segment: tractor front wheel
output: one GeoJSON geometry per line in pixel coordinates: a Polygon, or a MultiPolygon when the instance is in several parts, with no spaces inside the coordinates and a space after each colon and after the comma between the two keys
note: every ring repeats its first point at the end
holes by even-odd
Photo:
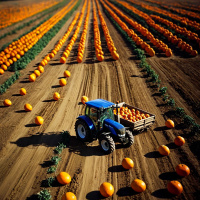
{"type": "Polygon", "coordinates": [[[75,124],[75,129],[77,138],[82,141],[85,142],[89,141],[90,135],[91,135],[90,132],[91,132],[88,126],[83,120],[79,119],[78,119],[75,124]]]}
{"type": "Polygon", "coordinates": [[[101,147],[102,150],[107,154],[112,153],[115,149],[115,145],[114,141],[112,137],[108,135],[101,135],[99,139],[99,143],[101,147]]]}

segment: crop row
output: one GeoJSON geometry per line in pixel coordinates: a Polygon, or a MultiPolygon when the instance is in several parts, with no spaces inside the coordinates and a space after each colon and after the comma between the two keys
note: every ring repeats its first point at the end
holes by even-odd
{"type": "MultiPolygon", "coordinates": [[[[0,40],[4,38],[9,35],[16,34],[17,32],[18,31],[22,29],[27,26],[29,26],[38,20],[44,17],[44,16],[48,16],[49,18],[53,15],[51,13],[60,8],[64,5],[65,5],[65,2],[63,1],[39,13],[35,19],[30,19],[30,20],[26,22],[21,25],[17,26],[11,30],[7,32],[2,35],[0,35],[0,40]]],[[[4,44],[6,45],[3,45],[2,49],[6,48],[9,45],[4,44]]]]}
{"type": "Polygon", "coordinates": [[[27,6],[15,6],[3,9],[0,10],[0,20],[1,18],[0,25],[0,29],[4,28],[13,24],[14,23],[21,21],[25,19],[51,7],[59,3],[60,2],[54,1],[56,0],[53,0],[49,1],[45,1],[38,3],[33,3],[27,6]]]}
{"type": "Polygon", "coordinates": [[[81,38],[79,44],[78,51],[77,60],[79,63],[82,62],[83,56],[84,56],[85,46],[87,33],[88,29],[88,25],[90,12],[90,0],[88,3],[88,6],[86,15],[84,23],[83,32],[82,30],[81,38]]]}
{"type": "Polygon", "coordinates": [[[193,27],[197,30],[200,30],[200,24],[195,21],[191,20],[186,17],[182,17],[178,15],[174,14],[170,12],[159,8],[155,6],[146,5],[145,3],[142,3],[138,1],[129,0],[127,1],[140,6],[145,9],[160,13],[161,14],[168,16],[173,19],[177,20],[181,23],[185,25],[187,25],[193,27]]]}
{"type": "MultiPolygon", "coordinates": [[[[199,53],[195,50],[193,50],[192,46],[189,44],[183,41],[181,38],[179,38],[171,32],[168,30],[162,27],[158,24],[156,24],[154,20],[147,14],[137,9],[129,4],[128,3],[117,0],[116,2],[120,3],[117,5],[121,5],[123,6],[130,11],[144,19],[148,25],[160,33],[166,38],[168,39],[168,41],[177,46],[183,51],[184,51],[188,53],[192,56],[195,56],[199,53]],[[184,42],[185,43],[181,43],[181,46],[178,46],[179,41],[180,42],[184,42]],[[181,47],[184,46],[184,48],[181,47]]],[[[171,50],[170,52],[169,50],[169,55],[172,54],[171,50]]]]}
{"type": "Polygon", "coordinates": [[[200,6],[187,3],[188,2],[183,2],[185,3],[181,2],[180,3],[178,2],[172,2],[174,3],[170,2],[165,2],[163,5],[163,2],[161,2],[154,0],[145,0],[143,1],[147,2],[160,6],[158,7],[162,7],[166,5],[170,8],[173,7],[182,8],[186,10],[191,10],[200,12],[200,6]]]}

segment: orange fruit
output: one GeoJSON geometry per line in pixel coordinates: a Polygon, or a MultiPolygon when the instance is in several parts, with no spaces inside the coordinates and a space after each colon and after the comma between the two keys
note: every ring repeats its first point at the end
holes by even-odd
{"type": "Polygon", "coordinates": [[[134,191],[138,192],[142,192],[146,190],[146,186],[145,182],[139,179],[136,179],[132,181],[131,186],[134,191]]]}
{"type": "Polygon", "coordinates": [[[29,80],[30,82],[34,82],[36,79],[36,75],[33,73],[29,75],[29,80]]]}
{"type": "Polygon", "coordinates": [[[184,177],[189,175],[190,173],[190,169],[187,165],[183,164],[180,164],[176,166],[176,172],[179,176],[183,176],[184,177]]]}
{"type": "Polygon", "coordinates": [[[182,193],[183,189],[183,188],[180,182],[173,180],[175,181],[170,181],[167,185],[167,190],[172,194],[176,195],[180,195],[182,193]]]}
{"type": "Polygon", "coordinates": [[[161,155],[168,156],[170,153],[170,151],[168,147],[164,145],[160,145],[162,146],[159,146],[158,150],[161,155]]]}
{"type": "Polygon", "coordinates": [[[41,116],[37,116],[35,119],[35,123],[38,125],[42,125],[44,121],[44,120],[41,116]]]}
{"type": "Polygon", "coordinates": [[[66,58],[65,57],[61,57],[60,59],[60,63],[64,64],[66,62],[66,58]]]}
{"type": "Polygon", "coordinates": [[[61,200],[77,200],[77,199],[74,193],[70,192],[68,192],[63,195],[61,200]]]}
{"type": "Polygon", "coordinates": [[[57,180],[60,184],[65,185],[70,183],[71,181],[71,176],[66,172],[60,172],[57,176],[57,180]]]}
{"type": "Polygon", "coordinates": [[[56,101],[60,99],[60,94],[57,92],[55,92],[53,96],[53,99],[56,100],[56,101]]]}
{"type": "Polygon", "coordinates": [[[183,137],[179,136],[178,136],[174,139],[174,143],[178,146],[181,146],[185,144],[185,139],[183,137]]]}
{"type": "Polygon", "coordinates": [[[8,107],[12,105],[12,103],[9,99],[5,99],[3,103],[4,105],[4,106],[8,107]]]}
{"type": "Polygon", "coordinates": [[[39,73],[43,73],[44,71],[44,67],[40,65],[36,68],[41,72],[39,73]]]}
{"type": "Polygon", "coordinates": [[[100,192],[103,197],[108,197],[112,196],[114,192],[114,188],[112,184],[107,182],[105,182],[101,184],[100,188],[100,192]]]}
{"type": "Polygon", "coordinates": [[[26,111],[31,111],[32,110],[32,106],[31,105],[27,103],[27,104],[24,105],[25,112],[26,111]]]}
{"type": "Polygon", "coordinates": [[[174,123],[171,119],[167,119],[169,120],[165,121],[165,126],[169,128],[174,128],[174,123]]]}
{"type": "Polygon", "coordinates": [[[132,159],[128,158],[124,158],[122,161],[122,165],[124,169],[130,169],[134,167],[134,163],[132,159]]]}
{"type": "Polygon", "coordinates": [[[71,76],[71,73],[67,70],[64,71],[64,76],[68,78],[69,77],[71,76]]]}
{"type": "Polygon", "coordinates": [[[65,86],[67,83],[66,79],[63,78],[59,80],[60,87],[61,86],[65,86]]]}
{"type": "Polygon", "coordinates": [[[81,102],[84,104],[88,101],[88,97],[86,96],[82,96],[81,98],[81,102]]]}
{"type": "Polygon", "coordinates": [[[23,95],[21,96],[26,95],[26,89],[25,88],[21,88],[20,91],[20,95],[23,95]]]}
{"type": "Polygon", "coordinates": [[[4,70],[0,68],[0,75],[4,74],[4,70]]]}
{"type": "Polygon", "coordinates": [[[34,75],[35,73],[36,77],[39,77],[40,75],[40,71],[38,70],[34,70],[34,75]]]}

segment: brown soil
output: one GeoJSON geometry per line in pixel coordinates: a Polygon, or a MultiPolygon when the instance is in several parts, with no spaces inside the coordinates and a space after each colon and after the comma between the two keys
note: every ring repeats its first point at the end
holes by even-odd
{"type": "MultiPolygon", "coordinates": [[[[59,32],[39,55],[22,71],[20,77],[1,98],[0,115],[1,120],[0,127],[0,199],[36,199],[36,193],[45,188],[49,189],[53,199],[60,199],[65,192],[70,191],[74,192],[78,199],[87,199],[92,200],[103,199],[100,195],[99,190],[100,184],[106,181],[112,183],[115,189],[114,195],[107,199],[178,199],[168,193],[166,186],[169,180],[177,180],[182,183],[184,190],[179,199],[198,199],[200,190],[199,183],[200,179],[199,162],[197,155],[192,152],[190,146],[193,137],[181,125],[180,119],[170,115],[170,108],[163,104],[162,98],[157,95],[158,91],[150,83],[146,83],[145,73],[138,66],[138,62],[128,46],[109,20],[104,16],[120,57],[119,61],[113,61],[103,41],[103,49],[105,53],[105,60],[101,62],[96,61],[92,38],[92,8],[90,14],[89,32],[87,39],[87,44],[83,63],[79,64],[76,61],[76,54],[80,35],[68,59],[67,64],[60,64],[59,60],[62,50],[45,67],[45,71],[33,84],[27,81],[28,76],[42,59],[54,46],[63,35],[76,14],[76,11],[59,32]],[[116,145],[116,149],[111,155],[104,155],[99,146],[98,141],[94,141],[86,146],[78,141],[75,136],[74,126],[77,116],[84,112],[84,106],[79,103],[82,95],[88,96],[90,100],[100,98],[114,102],[123,101],[156,115],[156,121],[150,129],[139,134],[135,135],[135,143],[129,148],[124,148],[120,145],[116,145]],[[72,182],[66,186],[44,187],[42,182],[51,175],[47,174],[50,159],[54,155],[53,151],[61,139],[60,133],[64,130],[70,131],[71,140],[68,148],[64,149],[61,155],[62,159],[59,163],[55,176],[61,171],[66,171],[72,176],[72,182]],[[141,194],[133,192],[130,185],[134,178],[143,179],[147,186],[147,190],[141,194]],[[187,177],[181,178],[176,175],[175,168],[178,163],[184,163],[190,167],[192,173],[187,177]],[[121,162],[124,157],[131,157],[135,164],[134,168],[128,171],[122,169],[121,162]],[[72,73],[65,87],[59,87],[58,83],[66,68],[72,73]],[[169,157],[161,157],[156,150],[162,144],[167,145],[171,151],[169,157]],[[165,129],[164,124],[168,116],[174,117],[176,124],[175,129],[165,129]],[[176,147],[173,142],[176,135],[183,135],[187,143],[181,147],[176,147]],[[43,116],[45,124],[35,127],[34,120],[37,115],[43,116]],[[24,103],[30,103],[33,107],[32,113],[23,112],[24,103]],[[60,101],[52,101],[53,92],[58,92],[62,95],[60,101]],[[13,105],[9,107],[4,107],[2,101],[7,98],[11,99],[13,105]],[[25,87],[28,95],[18,96],[20,87],[25,87]]],[[[169,58],[160,56],[146,59],[159,75],[163,86],[167,86],[169,95],[176,100],[177,106],[181,107],[200,124],[200,119],[197,112],[193,112],[191,102],[198,102],[200,98],[199,64],[200,56],[193,58],[185,58],[176,54],[169,58]]]]}

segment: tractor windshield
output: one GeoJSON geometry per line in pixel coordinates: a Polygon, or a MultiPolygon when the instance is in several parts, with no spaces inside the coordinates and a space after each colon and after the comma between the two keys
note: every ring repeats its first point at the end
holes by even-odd
{"type": "Polygon", "coordinates": [[[111,108],[107,108],[109,109],[106,109],[101,112],[100,119],[100,123],[103,124],[103,121],[106,119],[110,119],[114,120],[114,119],[113,109],[111,108]]]}

